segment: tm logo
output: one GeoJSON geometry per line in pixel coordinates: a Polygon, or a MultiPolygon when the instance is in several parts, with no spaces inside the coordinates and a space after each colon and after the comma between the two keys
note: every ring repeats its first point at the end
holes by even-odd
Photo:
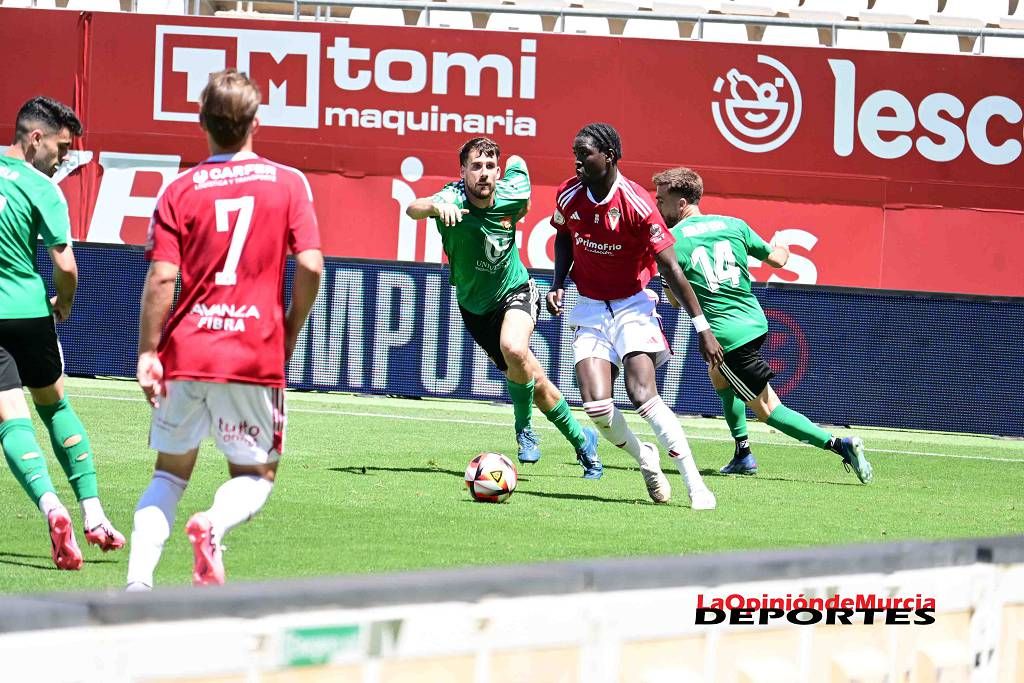
{"type": "Polygon", "coordinates": [[[157,25],[155,40],[154,103],[153,116],[156,121],[197,122],[199,96],[211,73],[227,68],[235,68],[248,74],[260,87],[264,99],[257,113],[263,126],[317,128],[319,124],[319,91],[320,37],[318,33],[157,25]]]}
{"type": "Polygon", "coordinates": [[[770,68],[765,81],[761,82],[735,68],[729,69],[725,79],[718,77],[712,89],[720,97],[712,102],[712,113],[716,126],[725,139],[739,149],[754,153],[768,152],[781,147],[794,133],[801,117],[802,103],[799,86],[792,72],[781,62],[765,55],[758,55],[757,62],[770,68]],[[722,93],[727,80],[729,85],[728,93],[722,93]]]}

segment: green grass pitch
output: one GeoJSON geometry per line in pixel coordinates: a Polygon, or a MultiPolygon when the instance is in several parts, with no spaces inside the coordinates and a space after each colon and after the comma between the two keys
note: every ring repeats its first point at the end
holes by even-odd
{"type": "MultiPolygon", "coordinates": [[[[722,419],[682,419],[698,463],[718,501],[718,510],[692,512],[680,477],[666,457],[662,462],[675,490],[670,505],[653,505],[630,456],[601,441],[605,475],[600,481],[584,481],[571,449],[538,413],[533,421],[542,437],[543,459],[534,466],[519,466],[520,487],[505,505],[472,503],[462,481],[466,462],[481,450],[514,454],[511,406],[462,402],[292,393],[289,398],[288,442],[275,490],[262,514],[227,537],[225,559],[229,581],[622,556],[704,553],[731,550],[997,535],[1024,532],[1024,513],[1019,484],[1024,473],[1024,445],[1018,440],[872,429],[859,430],[875,469],[874,483],[863,487],[834,455],[801,445],[753,421],[750,433],[761,471],[754,477],[720,477],[716,470],[731,457],[732,441],[722,419]]],[[[70,379],[67,390],[89,433],[96,454],[102,500],[114,524],[128,537],[135,503],[152,474],[153,455],[146,446],[150,411],[133,382],[70,379]]],[[[106,554],[84,545],[85,565],[80,572],[59,572],[52,566],[45,523],[6,469],[0,477],[0,518],[5,522],[0,544],[0,593],[121,588],[126,574],[127,550],[106,554]]],[[[191,513],[208,507],[227,470],[222,455],[206,443],[156,574],[157,585],[188,584],[192,557],[182,527],[191,513]]],[[[72,511],[80,544],[84,543],[77,506],[38,421],[36,425],[59,494],[72,511]]],[[[631,413],[628,418],[641,437],[654,440],[647,424],[631,413]]]]}

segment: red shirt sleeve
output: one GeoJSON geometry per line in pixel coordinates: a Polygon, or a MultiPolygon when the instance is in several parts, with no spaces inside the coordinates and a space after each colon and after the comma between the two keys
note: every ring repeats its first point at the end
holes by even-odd
{"type": "Polygon", "coordinates": [[[317,220],[312,200],[312,194],[307,180],[301,172],[296,171],[297,177],[292,186],[289,214],[289,229],[288,240],[291,253],[298,253],[302,251],[321,248],[320,238],[317,220]]]}
{"type": "Polygon", "coordinates": [[[675,239],[667,228],[662,217],[645,190],[636,185],[637,194],[642,198],[647,215],[643,216],[638,210],[639,222],[639,228],[642,232],[640,239],[649,245],[652,253],[656,254],[674,245],[675,239]]]}
{"type": "Polygon", "coordinates": [[[149,225],[145,253],[145,258],[150,261],[166,261],[180,266],[181,260],[181,231],[173,200],[174,194],[170,186],[161,193],[149,225]]]}
{"type": "Polygon", "coordinates": [[[559,204],[559,198],[568,187],[571,181],[564,181],[555,189],[555,206],[550,221],[550,225],[558,231],[567,231],[566,220],[564,209],[568,202],[562,205],[559,204]]]}

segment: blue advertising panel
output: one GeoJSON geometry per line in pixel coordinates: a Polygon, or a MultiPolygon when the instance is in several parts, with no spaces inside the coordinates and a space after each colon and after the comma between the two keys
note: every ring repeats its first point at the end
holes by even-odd
{"type": "MultiPolygon", "coordinates": [[[[1021,352],[1024,335],[1024,301],[784,286],[756,287],[771,328],[762,351],[777,374],[773,386],[786,404],[817,422],[1024,436],[1024,415],[1012,384],[1024,368],[1021,352]]],[[[325,267],[324,284],[288,369],[289,385],[295,389],[501,401],[507,400],[503,378],[465,331],[445,267],[429,264],[330,260],[325,267]]],[[[147,264],[138,248],[77,245],[81,282],[72,320],[59,326],[69,375],[134,376],[139,304],[147,264]]],[[[665,331],[675,354],[657,373],[661,395],[680,414],[720,415],[720,404],[709,383],[688,318],[666,304],[661,307],[665,331]]],[[[544,368],[573,404],[580,402],[572,369],[571,330],[543,310],[532,345],[544,368]]],[[[542,292],[547,290],[549,273],[534,273],[542,292]]],[[[617,383],[616,399],[628,406],[621,379],[617,383]]],[[[568,306],[575,301],[575,290],[569,290],[568,306]]]]}

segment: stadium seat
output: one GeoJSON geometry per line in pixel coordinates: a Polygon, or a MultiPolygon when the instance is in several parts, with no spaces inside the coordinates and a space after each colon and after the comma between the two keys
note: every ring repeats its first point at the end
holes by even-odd
{"type": "Polygon", "coordinates": [[[838,48],[848,49],[875,50],[883,51],[890,50],[889,34],[884,31],[849,29],[838,29],[834,46],[838,48]]]}
{"type": "Polygon", "coordinates": [[[544,32],[544,27],[542,17],[538,14],[526,14],[502,12],[493,12],[488,19],[485,28],[491,30],[496,30],[530,32],[544,32]]]}
{"type": "Polygon", "coordinates": [[[566,15],[562,17],[561,26],[561,32],[571,34],[602,35],[611,35],[608,19],[603,17],[566,15]]]}
{"type": "Polygon", "coordinates": [[[1024,29],[1024,1],[1018,0],[1017,4],[1012,13],[1000,17],[999,22],[999,26],[1003,28],[1018,29],[1024,29]]]}
{"type": "Polygon", "coordinates": [[[980,39],[976,47],[981,50],[980,54],[988,56],[1009,57],[1024,58],[1024,38],[1016,38],[996,36],[989,36],[984,39],[983,48],[980,39]]]}
{"type": "Polygon", "coordinates": [[[823,44],[820,42],[818,29],[811,27],[776,25],[770,25],[765,27],[761,42],[765,44],[812,47],[819,47],[823,44]]]}
{"type": "Polygon", "coordinates": [[[33,6],[33,0],[0,0],[0,7],[17,8],[25,8],[34,7],[42,9],[56,9],[56,4],[55,0],[37,0],[33,6]]]}
{"type": "Polygon", "coordinates": [[[384,26],[405,26],[405,17],[401,9],[395,8],[362,7],[357,6],[353,7],[348,19],[351,24],[373,25],[384,26]]]}
{"type": "MultiPolygon", "coordinates": [[[[707,41],[730,43],[744,43],[750,41],[746,25],[737,23],[721,23],[704,21],[706,22],[702,22],[703,27],[701,39],[707,41]]],[[[697,32],[695,31],[692,37],[697,37],[697,32]]]]}
{"type": "Polygon", "coordinates": [[[920,33],[908,33],[905,36],[900,49],[905,52],[918,52],[936,54],[961,54],[959,36],[948,34],[920,33]]]}
{"type": "Polygon", "coordinates": [[[469,11],[459,10],[435,9],[431,5],[428,11],[424,11],[420,16],[416,26],[427,26],[439,28],[466,29],[474,29],[473,16],[469,11]]]}
{"type": "Polygon", "coordinates": [[[187,13],[186,7],[188,0],[136,0],[135,5],[135,11],[139,13],[167,15],[182,15],[187,13]]]}
{"type": "Polygon", "coordinates": [[[657,12],[668,12],[680,14],[703,15],[719,8],[721,3],[715,3],[705,2],[701,0],[638,0],[637,6],[640,8],[649,9],[658,6],[657,12]]]}
{"type": "Polygon", "coordinates": [[[1007,13],[1009,8],[1008,0],[948,0],[940,13],[930,15],[929,22],[934,25],[943,25],[981,27],[987,24],[998,24],[1001,17],[1007,13]]]}
{"type": "Polygon", "coordinates": [[[780,13],[786,12],[799,5],[799,0],[722,0],[720,11],[727,14],[736,14],[756,16],[773,16],[780,13]]]}
{"type": "Polygon", "coordinates": [[[840,21],[851,17],[856,18],[860,12],[868,8],[868,0],[805,0],[799,8],[794,8],[789,11],[789,17],[796,19],[816,20],[825,21],[840,21]]]}
{"type": "Polygon", "coordinates": [[[65,9],[80,11],[91,11],[120,12],[121,9],[119,0],[69,0],[65,9]]]}
{"type": "Polygon", "coordinates": [[[938,12],[938,0],[876,0],[872,8],[859,13],[860,21],[879,23],[914,23],[918,21],[926,21],[930,15],[938,12]]]}
{"type": "Polygon", "coordinates": [[[630,37],[668,39],[680,39],[679,24],[675,21],[638,18],[632,18],[627,21],[622,36],[630,37]]]}

